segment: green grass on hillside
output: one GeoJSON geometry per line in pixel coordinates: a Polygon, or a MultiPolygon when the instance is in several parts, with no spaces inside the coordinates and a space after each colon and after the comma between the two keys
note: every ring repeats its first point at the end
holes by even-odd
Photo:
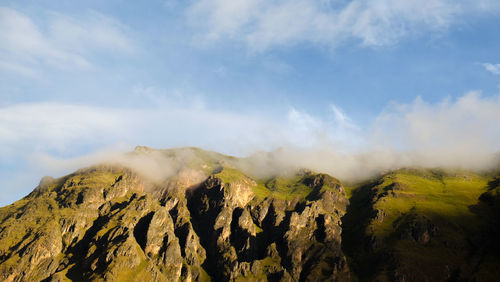
{"type": "MultiPolygon", "coordinates": [[[[352,267],[361,280],[384,279],[393,279],[391,269],[396,266],[404,273],[412,273],[417,275],[424,269],[427,276],[440,280],[447,275],[445,269],[452,271],[458,267],[465,271],[470,271],[466,257],[473,251],[470,239],[480,233],[482,219],[472,211],[471,207],[477,204],[479,196],[486,191],[489,177],[470,172],[429,169],[401,169],[389,173],[380,178],[359,186],[347,187],[347,192],[352,195],[350,199],[351,205],[346,216],[343,220],[343,247],[351,262],[352,267]],[[436,231],[427,243],[418,242],[410,238],[417,222],[434,226],[436,231]],[[382,263],[380,257],[389,255],[393,258],[392,262],[386,260],[382,263]]],[[[416,278],[407,277],[411,280],[416,278]]]]}
{"type": "Polygon", "coordinates": [[[399,170],[384,177],[382,182],[375,188],[382,190],[394,183],[398,183],[403,188],[399,191],[395,191],[397,197],[384,197],[374,205],[374,208],[385,211],[386,215],[385,219],[379,223],[375,222],[373,225],[375,235],[387,237],[393,229],[393,224],[396,219],[413,208],[419,213],[428,217],[432,220],[440,221],[445,220],[472,232],[477,229],[477,222],[472,219],[476,216],[470,211],[470,206],[475,204],[478,198],[486,189],[488,179],[477,174],[464,172],[453,174],[446,173],[441,171],[419,170],[399,170]]]}
{"type": "Polygon", "coordinates": [[[219,178],[225,183],[245,183],[251,186],[257,200],[263,200],[269,197],[281,200],[297,200],[304,201],[312,192],[319,193],[323,192],[328,189],[335,189],[340,183],[338,180],[330,176],[322,174],[299,174],[282,176],[278,176],[268,179],[253,180],[239,170],[231,167],[225,167],[220,171],[214,175],[219,178]],[[316,187],[312,187],[306,183],[316,177],[320,177],[323,181],[321,187],[315,192],[316,187]]]}
{"type": "Polygon", "coordinates": [[[285,200],[292,200],[297,198],[304,199],[312,192],[312,188],[305,185],[302,181],[303,176],[294,176],[292,177],[276,177],[270,180],[265,183],[265,187],[270,191],[270,196],[278,199],[285,200]]]}

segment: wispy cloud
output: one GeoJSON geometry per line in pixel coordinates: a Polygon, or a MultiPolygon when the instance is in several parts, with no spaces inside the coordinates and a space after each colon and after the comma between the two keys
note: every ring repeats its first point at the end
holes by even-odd
{"type": "Polygon", "coordinates": [[[0,69],[9,73],[16,73],[21,75],[34,77],[45,71],[47,67],[53,67],[64,70],[79,69],[87,69],[93,67],[92,54],[103,51],[111,53],[132,51],[135,47],[126,34],[126,27],[115,20],[98,13],[91,12],[82,17],[72,17],[56,13],[48,13],[45,21],[39,21],[21,12],[10,8],[0,7],[0,65],[0,69]]]}
{"type": "MultiPolygon", "coordinates": [[[[22,185],[27,193],[40,177],[45,174],[60,175],[80,167],[120,156],[116,152],[130,150],[138,144],[161,148],[184,146],[195,146],[230,154],[247,155],[257,151],[270,151],[282,148],[272,153],[256,155],[243,168],[257,175],[264,175],[292,167],[306,167],[317,171],[329,173],[342,179],[352,179],[370,176],[383,170],[415,165],[427,167],[447,166],[471,169],[487,169],[498,163],[500,131],[500,96],[483,97],[477,92],[470,92],[456,100],[447,99],[439,103],[428,103],[419,98],[408,104],[393,104],[380,114],[373,125],[363,129],[358,127],[339,106],[331,104],[330,115],[323,118],[296,108],[291,108],[284,117],[254,112],[221,111],[220,109],[207,107],[202,101],[194,104],[188,99],[164,100],[156,107],[134,108],[115,108],[55,103],[36,103],[11,105],[0,108],[0,153],[3,165],[7,167],[13,162],[23,162],[18,159],[25,157],[32,166],[25,165],[24,174],[29,174],[31,178],[18,177],[15,185],[22,185]],[[97,154],[85,155],[94,151],[101,151],[97,154]]],[[[14,185],[6,179],[4,185],[14,185]]]]}
{"type": "Polygon", "coordinates": [[[343,125],[322,120],[305,112],[292,108],[285,117],[277,117],[267,116],[252,112],[243,113],[207,108],[201,99],[187,99],[182,97],[171,100],[161,100],[157,107],[133,108],[113,108],[57,103],[30,103],[11,105],[0,109],[0,133],[3,137],[0,141],[0,152],[4,155],[11,153],[41,151],[65,153],[69,151],[80,151],[84,148],[98,148],[107,144],[125,143],[130,145],[143,144],[162,147],[194,145],[229,153],[250,153],[256,150],[270,150],[282,146],[307,148],[329,143],[343,142],[345,130],[343,125]]]}
{"type": "Polygon", "coordinates": [[[431,166],[449,165],[464,166],[486,166],[492,160],[493,154],[499,152],[500,148],[498,141],[500,137],[500,96],[488,97],[481,97],[480,93],[474,91],[468,93],[454,101],[447,99],[439,103],[433,104],[424,101],[418,97],[413,103],[405,105],[393,105],[380,114],[373,128],[372,142],[380,149],[395,150],[402,152],[412,152],[421,156],[418,160],[420,165],[431,166]]]}
{"type": "Polygon", "coordinates": [[[417,98],[412,104],[392,105],[379,115],[373,126],[361,130],[338,106],[331,106],[331,118],[322,118],[292,107],[286,116],[279,117],[249,112],[245,113],[219,110],[184,102],[175,104],[167,103],[157,107],[138,109],[117,109],[80,105],[49,103],[20,104],[0,108],[0,147],[5,157],[8,153],[53,152],[79,151],[88,147],[96,149],[113,144],[123,143],[132,145],[143,144],[159,147],[167,147],[192,145],[234,154],[247,154],[257,150],[272,150],[280,147],[299,148],[306,150],[321,150],[326,149],[340,154],[355,155],[361,152],[383,151],[413,157],[405,165],[451,165],[476,166],[489,160],[500,148],[498,141],[500,137],[500,96],[482,98],[478,92],[470,92],[455,101],[447,100],[434,105],[417,98]]]}
{"type": "Polygon", "coordinates": [[[0,134],[2,138],[0,151],[4,156],[26,150],[30,151],[34,149],[44,151],[52,150],[56,148],[59,151],[66,151],[87,144],[92,143],[97,136],[114,135],[118,132],[123,125],[121,115],[122,111],[110,109],[95,107],[54,103],[29,103],[27,104],[18,104],[2,108],[0,108],[0,134]],[[68,148],[71,144],[74,148],[68,148]]]}
{"type": "Polygon", "coordinates": [[[495,75],[500,75],[500,64],[482,63],[484,64],[482,64],[485,69],[491,73],[495,75]]]}
{"type": "Polygon", "coordinates": [[[463,15],[486,12],[490,13],[499,11],[500,5],[494,1],[472,1],[430,0],[426,1],[412,0],[403,1],[388,0],[320,1],[297,0],[275,1],[249,0],[238,1],[224,0],[196,0],[189,10],[188,15],[192,23],[199,31],[198,35],[204,42],[215,42],[225,39],[243,42],[253,51],[259,52],[278,46],[309,43],[335,47],[345,41],[355,39],[365,46],[381,46],[394,44],[402,38],[429,32],[440,32],[446,30],[453,24],[461,23],[463,15]]]}

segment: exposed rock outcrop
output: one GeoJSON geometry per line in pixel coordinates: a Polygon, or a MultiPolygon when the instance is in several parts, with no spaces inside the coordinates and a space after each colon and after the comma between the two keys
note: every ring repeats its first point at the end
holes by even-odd
{"type": "MultiPolygon", "coordinates": [[[[0,278],[4,281],[62,281],[66,280],[145,281],[207,281],[211,279],[225,281],[242,279],[257,281],[310,281],[343,279],[349,275],[345,257],[341,249],[340,219],[345,212],[347,201],[342,185],[335,179],[327,175],[310,173],[294,175],[289,178],[269,181],[269,188],[233,168],[225,167],[214,162],[208,165],[200,164],[184,167],[175,175],[160,183],[151,183],[130,170],[112,166],[100,166],[81,170],[60,179],[44,178],[33,192],[22,200],[0,210],[0,278]],[[295,187],[293,193],[283,192],[290,187],[295,187]],[[215,167],[211,174],[208,167],[215,167]]],[[[150,154],[150,148],[137,148],[135,154],[150,154]]]]}
{"type": "Polygon", "coordinates": [[[167,163],[175,164],[161,180],[152,180],[127,168],[109,165],[91,167],[57,179],[45,177],[29,196],[0,209],[0,280],[5,281],[262,281],[498,281],[500,204],[500,181],[496,178],[461,171],[449,173],[442,170],[404,169],[390,172],[346,191],[340,182],[329,175],[300,170],[262,179],[252,178],[238,169],[239,159],[194,148],[182,148],[174,150],[157,150],[139,146],[132,154],[168,158],[167,163]]]}

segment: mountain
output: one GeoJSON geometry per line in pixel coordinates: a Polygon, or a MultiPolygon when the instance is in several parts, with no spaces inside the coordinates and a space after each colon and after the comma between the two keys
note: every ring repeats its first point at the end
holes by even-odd
{"type": "Polygon", "coordinates": [[[396,281],[499,281],[500,251],[497,241],[499,237],[498,221],[500,217],[499,179],[492,176],[463,171],[450,171],[439,169],[401,169],[386,174],[379,178],[369,181],[353,191],[348,210],[343,220],[343,229],[344,249],[350,260],[351,269],[361,280],[396,281]]]}
{"type": "Polygon", "coordinates": [[[483,174],[466,171],[435,169],[401,169],[385,173],[362,183],[345,185],[330,175],[297,168],[264,177],[247,169],[253,160],[237,158],[195,148],[159,150],[139,146],[130,156],[135,165],[108,163],[82,169],[58,179],[44,177],[36,188],[23,199],[0,209],[0,278],[4,281],[103,281],[227,281],[231,280],[272,281],[500,281],[500,246],[498,240],[500,233],[500,180],[495,173],[483,174]],[[167,173],[154,178],[146,172],[156,171],[144,162],[147,158],[167,173]]]}

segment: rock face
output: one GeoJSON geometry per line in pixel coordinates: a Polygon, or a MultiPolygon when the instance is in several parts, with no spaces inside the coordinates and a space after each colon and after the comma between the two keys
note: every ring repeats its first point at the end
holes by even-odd
{"type": "Polygon", "coordinates": [[[29,196],[0,209],[0,281],[309,281],[500,281],[500,245],[498,241],[500,230],[500,178],[463,172],[451,173],[437,170],[405,169],[389,172],[347,191],[338,180],[328,175],[301,170],[261,179],[249,177],[238,168],[239,159],[193,148],[160,151],[141,146],[131,154],[165,156],[170,164],[168,177],[156,182],[124,167],[103,165],[80,170],[59,179],[44,177],[29,196]]]}
{"type": "Polygon", "coordinates": [[[252,195],[252,187],[257,184],[244,176],[237,182],[227,183],[215,176],[209,177],[202,186],[188,195],[188,204],[193,220],[193,225],[200,235],[202,244],[208,252],[207,269],[216,280],[230,280],[238,278],[268,280],[333,280],[349,276],[346,261],[341,249],[340,219],[345,212],[347,202],[343,188],[338,181],[327,175],[307,175],[299,180],[303,183],[319,179],[318,183],[311,183],[311,193],[301,201],[288,201],[271,197],[259,199],[252,195]]]}
{"type": "Polygon", "coordinates": [[[162,203],[144,191],[144,186],[139,177],[128,170],[105,167],[100,167],[77,172],[58,180],[43,179],[40,184],[29,196],[1,210],[2,223],[0,239],[0,276],[3,281],[72,280],[135,280],[172,281],[181,277],[202,280],[205,274],[201,266],[205,256],[205,252],[191,226],[188,213],[181,211],[186,209],[185,200],[169,199],[162,203]]]}
{"type": "Polygon", "coordinates": [[[126,281],[224,281],[234,280],[269,281],[296,281],[345,280],[349,275],[346,259],[342,251],[340,219],[345,213],[347,201],[343,187],[337,180],[327,175],[310,173],[291,176],[286,185],[270,180],[272,191],[263,183],[259,183],[234,168],[219,165],[210,173],[205,167],[193,166],[184,168],[161,183],[151,183],[129,170],[111,166],[100,166],[78,171],[60,179],[44,178],[33,192],[21,200],[0,210],[0,281],[65,281],[69,280],[126,281]],[[282,193],[288,186],[301,187],[296,194],[282,193]]]}

